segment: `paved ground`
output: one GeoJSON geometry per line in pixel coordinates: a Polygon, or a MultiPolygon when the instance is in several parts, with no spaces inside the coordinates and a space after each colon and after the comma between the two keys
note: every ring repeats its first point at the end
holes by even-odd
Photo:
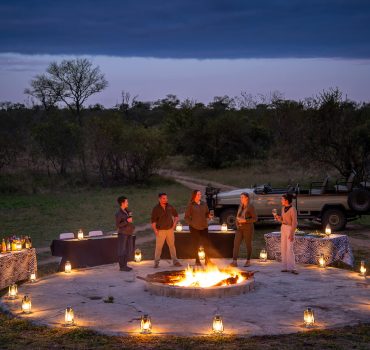
{"type": "MultiPolygon", "coordinates": [[[[78,326],[89,327],[107,334],[130,334],[138,332],[140,316],[144,313],[150,313],[153,323],[153,334],[164,334],[196,335],[209,333],[213,315],[218,312],[223,316],[226,333],[244,335],[281,334],[304,331],[303,325],[303,310],[309,306],[314,308],[317,321],[317,328],[327,328],[370,321],[370,282],[356,273],[345,270],[330,268],[324,270],[313,266],[299,266],[299,276],[280,272],[280,264],[274,261],[263,263],[254,261],[250,270],[258,271],[255,276],[255,290],[246,294],[234,297],[193,300],[168,298],[151,295],[145,291],[145,282],[136,278],[132,283],[134,273],[119,272],[116,265],[108,265],[95,268],[78,270],[69,275],[62,273],[55,274],[40,280],[34,284],[27,283],[19,287],[20,297],[27,293],[32,297],[33,314],[23,316],[20,311],[20,298],[15,301],[8,301],[5,296],[2,300],[3,306],[15,314],[54,327],[60,327],[64,321],[64,308],[70,304],[75,310],[78,326]],[[109,296],[114,296],[114,303],[110,304],[102,301],[109,296]]],[[[144,276],[155,271],[152,267],[153,261],[146,261],[138,264],[132,263],[135,273],[140,276],[144,276]]],[[[167,261],[161,261],[161,269],[173,269],[167,261]]],[[[227,264],[228,260],[214,260],[219,265],[227,264]]]]}

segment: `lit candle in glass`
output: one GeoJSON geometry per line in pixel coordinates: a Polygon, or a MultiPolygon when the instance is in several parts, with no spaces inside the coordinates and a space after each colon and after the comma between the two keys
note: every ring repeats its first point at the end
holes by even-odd
{"type": "Polygon", "coordinates": [[[151,317],[150,319],[149,315],[146,314],[141,317],[141,329],[140,333],[143,334],[150,334],[152,332],[152,328],[151,317]]]}
{"type": "Polygon", "coordinates": [[[16,299],[18,295],[18,289],[16,284],[13,284],[9,286],[8,294],[8,298],[11,299],[16,299]]]}
{"type": "Polygon", "coordinates": [[[28,295],[25,295],[23,299],[22,300],[22,309],[23,313],[27,313],[25,314],[31,313],[31,306],[32,308],[31,300],[28,295]]]}
{"type": "Polygon", "coordinates": [[[32,283],[36,281],[36,273],[34,272],[30,274],[30,282],[32,282],[32,283]]]}
{"type": "Polygon", "coordinates": [[[228,228],[227,224],[225,223],[224,222],[221,226],[221,231],[223,232],[227,232],[228,228]]]}
{"type": "Polygon", "coordinates": [[[329,224],[328,223],[325,229],[325,232],[326,236],[330,237],[328,236],[330,236],[332,232],[331,233],[331,228],[329,224]]]}
{"type": "Polygon", "coordinates": [[[203,261],[204,259],[205,261],[205,252],[203,246],[200,246],[198,250],[198,255],[199,259],[203,261]]]}
{"type": "Polygon", "coordinates": [[[266,262],[267,260],[267,253],[265,249],[262,249],[260,253],[260,261],[262,262],[266,262]]]}
{"type": "Polygon", "coordinates": [[[70,326],[74,325],[74,312],[72,308],[73,307],[68,306],[65,311],[65,324],[66,326],[70,326]]]}
{"type": "Polygon", "coordinates": [[[360,264],[360,275],[364,277],[366,277],[366,274],[367,270],[365,265],[365,261],[363,259],[360,264]]]}
{"type": "Polygon", "coordinates": [[[212,329],[213,333],[218,334],[222,334],[224,331],[223,321],[221,316],[220,315],[216,315],[213,319],[212,325],[212,329]]]}
{"type": "Polygon", "coordinates": [[[84,237],[83,231],[80,229],[77,234],[77,238],[80,240],[82,240],[84,237]]]}
{"type": "Polygon", "coordinates": [[[325,254],[321,254],[319,258],[319,265],[321,268],[325,268],[326,266],[326,261],[324,255],[325,254]]]}
{"type": "Polygon", "coordinates": [[[136,249],[135,251],[134,258],[135,262],[141,262],[142,258],[142,253],[140,249],[136,249]]]}
{"type": "Polygon", "coordinates": [[[70,262],[68,261],[66,261],[65,266],[65,273],[71,273],[72,267],[70,262]]]}
{"type": "Polygon", "coordinates": [[[314,324],[315,323],[314,312],[312,308],[307,308],[304,312],[304,323],[306,327],[312,327],[314,324]]]}
{"type": "Polygon", "coordinates": [[[183,224],[182,226],[181,222],[178,222],[176,226],[176,230],[177,232],[181,232],[183,229],[183,224]]]}

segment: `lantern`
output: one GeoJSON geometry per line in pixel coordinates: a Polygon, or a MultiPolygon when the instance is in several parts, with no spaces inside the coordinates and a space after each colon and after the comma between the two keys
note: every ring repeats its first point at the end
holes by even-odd
{"type": "Polygon", "coordinates": [[[306,327],[312,327],[314,325],[315,321],[314,316],[314,312],[312,308],[307,308],[304,312],[304,323],[306,327]]]}
{"type": "Polygon", "coordinates": [[[30,282],[36,282],[36,273],[34,272],[30,274],[30,282]]]}
{"type": "Polygon", "coordinates": [[[221,231],[223,232],[227,232],[228,228],[227,224],[225,223],[224,222],[221,226],[221,231]]]}
{"type": "Polygon", "coordinates": [[[18,289],[16,284],[13,284],[9,286],[8,294],[8,298],[11,299],[16,299],[18,295],[18,289]]]}
{"type": "Polygon", "coordinates": [[[200,260],[205,260],[205,252],[203,246],[200,246],[198,249],[198,256],[200,260]]]}
{"type": "Polygon", "coordinates": [[[78,240],[82,240],[84,237],[83,231],[80,229],[77,234],[77,236],[78,240]]]}
{"type": "Polygon", "coordinates": [[[68,261],[66,261],[65,266],[65,273],[71,273],[72,267],[70,262],[68,261]]]}
{"type": "Polygon", "coordinates": [[[183,229],[183,224],[182,226],[181,222],[178,222],[176,226],[176,230],[177,232],[181,232],[183,229]]]}
{"type": "Polygon", "coordinates": [[[22,300],[22,309],[23,313],[27,313],[25,314],[31,313],[31,309],[32,303],[31,305],[31,300],[28,295],[25,295],[23,299],[22,300]]]}
{"type": "Polygon", "coordinates": [[[331,234],[331,229],[329,224],[328,223],[325,229],[325,232],[326,236],[330,236],[331,234]]]}
{"type": "Polygon", "coordinates": [[[68,306],[65,311],[65,326],[70,326],[74,325],[74,312],[72,308],[73,307],[68,306]]]}
{"type": "Polygon", "coordinates": [[[365,265],[365,261],[363,260],[361,261],[360,270],[360,274],[361,276],[366,277],[366,272],[367,270],[365,265]]]}
{"type": "Polygon", "coordinates": [[[141,334],[149,334],[152,332],[152,328],[151,317],[150,319],[149,315],[146,314],[141,317],[141,334]]]}
{"type": "Polygon", "coordinates": [[[266,262],[267,260],[267,253],[265,249],[262,249],[260,253],[260,261],[262,262],[266,262]]]}
{"type": "Polygon", "coordinates": [[[319,265],[321,268],[325,268],[326,266],[326,261],[324,255],[325,254],[321,254],[319,258],[319,265]]]}
{"type": "Polygon", "coordinates": [[[222,334],[224,332],[224,328],[222,319],[220,315],[216,315],[213,319],[212,328],[213,333],[218,334],[222,334]]]}
{"type": "Polygon", "coordinates": [[[142,259],[142,254],[140,249],[136,249],[135,251],[134,258],[135,262],[140,262],[142,259]]]}
{"type": "Polygon", "coordinates": [[[15,244],[16,249],[17,251],[21,251],[22,249],[22,242],[19,240],[17,240],[15,244]]]}

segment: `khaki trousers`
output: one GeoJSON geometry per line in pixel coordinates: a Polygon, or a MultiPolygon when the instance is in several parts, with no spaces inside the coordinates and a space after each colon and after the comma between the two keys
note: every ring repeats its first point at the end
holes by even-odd
{"type": "Polygon", "coordinates": [[[156,237],[155,258],[155,262],[159,262],[162,251],[163,246],[165,241],[166,241],[169,248],[170,254],[172,259],[174,263],[178,261],[177,259],[176,252],[175,244],[174,231],[173,229],[169,229],[167,230],[158,230],[158,234],[156,237]]]}

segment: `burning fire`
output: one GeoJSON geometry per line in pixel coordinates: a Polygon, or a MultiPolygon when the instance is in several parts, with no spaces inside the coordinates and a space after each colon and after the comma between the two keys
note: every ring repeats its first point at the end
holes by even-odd
{"type": "Polygon", "coordinates": [[[239,270],[235,269],[228,268],[224,270],[220,270],[216,265],[211,265],[206,268],[194,270],[190,265],[185,271],[185,277],[173,283],[173,285],[177,286],[188,287],[195,287],[206,288],[216,286],[223,286],[240,283],[247,279],[243,276],[239,270]]]}

